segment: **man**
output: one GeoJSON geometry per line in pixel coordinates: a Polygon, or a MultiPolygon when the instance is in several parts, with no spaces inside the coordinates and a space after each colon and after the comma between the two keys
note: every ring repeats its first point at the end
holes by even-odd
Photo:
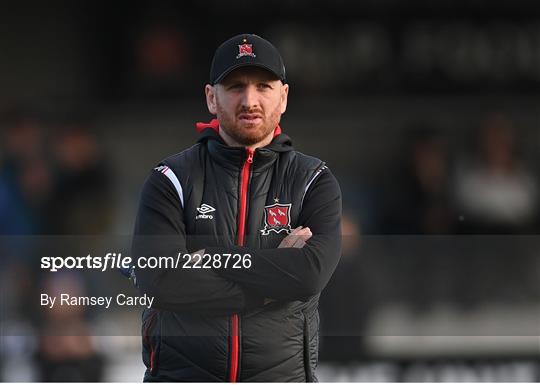
{"type": "Polygon", "coordinates": [[[315,381],[318,345],[318,298],[336,268],[340,255],[341,195],[337,181],[322,161],[295,151],[288,136],[283,133],[279,125],[281,115],[285,112],[289,87],[285,82],[285,68],[276,47],[257,35],[239,35],[228,40],[217,49],[211,66],[210,83],[205,88],[208,110],[218,118],[207,124],[196,124],[201,136],[194,146],[161,162],[146,180],[142,193],[134,237],[134,255],[139,258],[147,256],[183,256],[182,264],[168,269],[137,269],[135,278],[141,290],[154,298],[154,307],[143,314],[143,359],[146,366],[145,381],[315,381]]]}

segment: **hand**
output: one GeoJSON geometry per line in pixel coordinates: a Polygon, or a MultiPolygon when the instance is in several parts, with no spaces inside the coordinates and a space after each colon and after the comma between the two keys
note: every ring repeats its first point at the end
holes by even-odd
{"type": "MultiPolygon", "coordinates": [[[[191,267],[197,263],[201,262],[205,252],[205,249],[200,249],[200,250],[190,253],[189,261],[184,265],[189,266],[191,267]]],[[[187,255],[188,254],[184,255],[187,256],[187,255]]]]}
{"type": "Polygon", "coordinates": [[[295,228],[292,232],[283,239],[277,248],[301,248],[305,245],[307,240],[311,238],[312,234],[308,226],[304,228],[300,226],[295,228]]]}

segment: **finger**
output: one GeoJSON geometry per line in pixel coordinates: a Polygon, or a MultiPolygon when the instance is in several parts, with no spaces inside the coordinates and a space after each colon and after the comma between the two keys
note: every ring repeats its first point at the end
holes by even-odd
{"type": "Polygon", "coordinates": [[[290,246],[292,243],[293,239],[291,235],[289,235],[283,239],[280,243],[278,247],[279,248],[292,247],[290,246]]]}
{"type": "Polygon", "coordinates": [[[300,226],[290,231],[292,232],[288,235],[281,241],[279,246],[278,247],[278,248],[283,247],[291,247],[291,245],[293,241],[293,237],[304,229],[300,226]]]}
{"type": "Polygon", "coordinates": [[[291,237],[289,244],[289,247],[296,247],[293,245],[295,245],[298,238],[295,236],[296,237],[291,237]]]}
{"type": "Polygon", "coordinates": [[[305,245],[305,241],[300,237],[298,238],[296,238],[294,243],[290,246],[293,248],[301,248],[305,245]]]}
{"type": "Polygon", "coordinates": [[[304,240],[305,241],[306,241],[311,238],[312,235],[310,233],[306,233],[304,234],[298,234],[293,237],[298,238],[300,238],[304,240]]]}
{"type": "Polygon", "coordinates": [[[302,246],[299,247],[303,247],[304,244],[305,246],[305,242],[311,238],[311,234],[309,233],[305,233],[307,234],[295,235],[292,243],[290,244],[294,245],[291,247],[298,247],[297,245],[299,242],[302,246]]]}
{"type": "Polygon", "coordinates": [[[312,237],[312,234],[310,233],[308,234],[306,234],[299,237],[303,243],[302,248],[308,240],[312,237]]]}
{"type": "Polygon", "coordinates": [[[309,235],[305,235],[300,237],[304,242],[308,241],[311,237],[311,235],[307,234],[309,235]]]}
{"type": "Polygon", "coordinates": [[[285,248],[290,247],[290,241],[287,239],[283,239],[285,240],[282,240],[278,247],[279,248],[285,248]]]}
{"type": "Polygon", "coordinates": [[[305,243],[312,235],[311,231],[308,227],[304,227],[300,226],[296,228],[280,242],[278,248],[295,247],[303,247],[305,243]],[[296,243],[298,239],[301,239],[300,246],[297,246],[296,243]]]}
{"type": "Polygon", "coordinates": [[[297,233],[303,229],[303,228],[304,227],[300,226],[298,227],[297,227],[291,231],[292,232],[288,234],[291,235],[292,235],[297,233]]]}
{"type": "MultiPolygon", "coordinates": [[[[300,230],[293,235],[296,235],[296,236],[303,235],[301,236],[309,234],[312,232],[308,229],[310,228],[304,228],[300,230]]],[[[290,234],[292,235],[294,234],[290,234]]]]}

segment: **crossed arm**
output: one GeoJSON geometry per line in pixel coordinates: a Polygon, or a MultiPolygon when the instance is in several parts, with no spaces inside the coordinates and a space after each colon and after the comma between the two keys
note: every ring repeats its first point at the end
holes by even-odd
{"type": "MultiPolygon", "coordinates": [[[[280,300],[304,300],[320,292],[329,280],[339,260],[341,243],[341,197],[337,180],[326,170],[315,181],[306,195],[299,221],[303,225],[284,238],[277,249],[255,249],[244,247],[211,247],[204,249],[207,254],[241,253],[251,255],[253,265],[248,269],[146,269],[137,271],[137,279],[142,290],[155,298],[156,306],[166,309],[211,314],[228,314],[240,312],[262,305],[265,298],[280,300]]],[[[160,172],[153,172],[147,180],[143,189],[134,234],[133,251],[135,257],[155,255],[171,256],[187,252],[183,211],[174,187],[160,172]]]]}

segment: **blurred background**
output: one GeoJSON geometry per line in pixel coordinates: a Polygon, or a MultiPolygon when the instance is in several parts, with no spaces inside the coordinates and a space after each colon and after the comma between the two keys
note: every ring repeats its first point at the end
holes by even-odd
{"type": "Polygon", "coordinates": [[[320,381],[540,381],[540,167],[540,4],[535,1],[395,0],[333,1],[271,0],[261,4],[245,1],[38,2],[25,0],[0,4],[0,244],[2,267],[0,274],[0,379],[4,381],[140,381],[142,376],[139,309],[108,311],[43,311],[37,306],[41,290],[93,294],[135,291],[119,274],[39,274],[40,243],[71,245],[71,251],[107,244],[126,246],[133,227],[140,189],[147,174],[160,160],[191,145],[197,138],[194,122],[210,120],[203,95],[213,51],[223,40],[242,32],[256,33],[270,40],[283,55],[291,89],[282,127],[298,150],[324,159],[342,184],[344,206],[342,260],[321,299],[320,381]]]}

